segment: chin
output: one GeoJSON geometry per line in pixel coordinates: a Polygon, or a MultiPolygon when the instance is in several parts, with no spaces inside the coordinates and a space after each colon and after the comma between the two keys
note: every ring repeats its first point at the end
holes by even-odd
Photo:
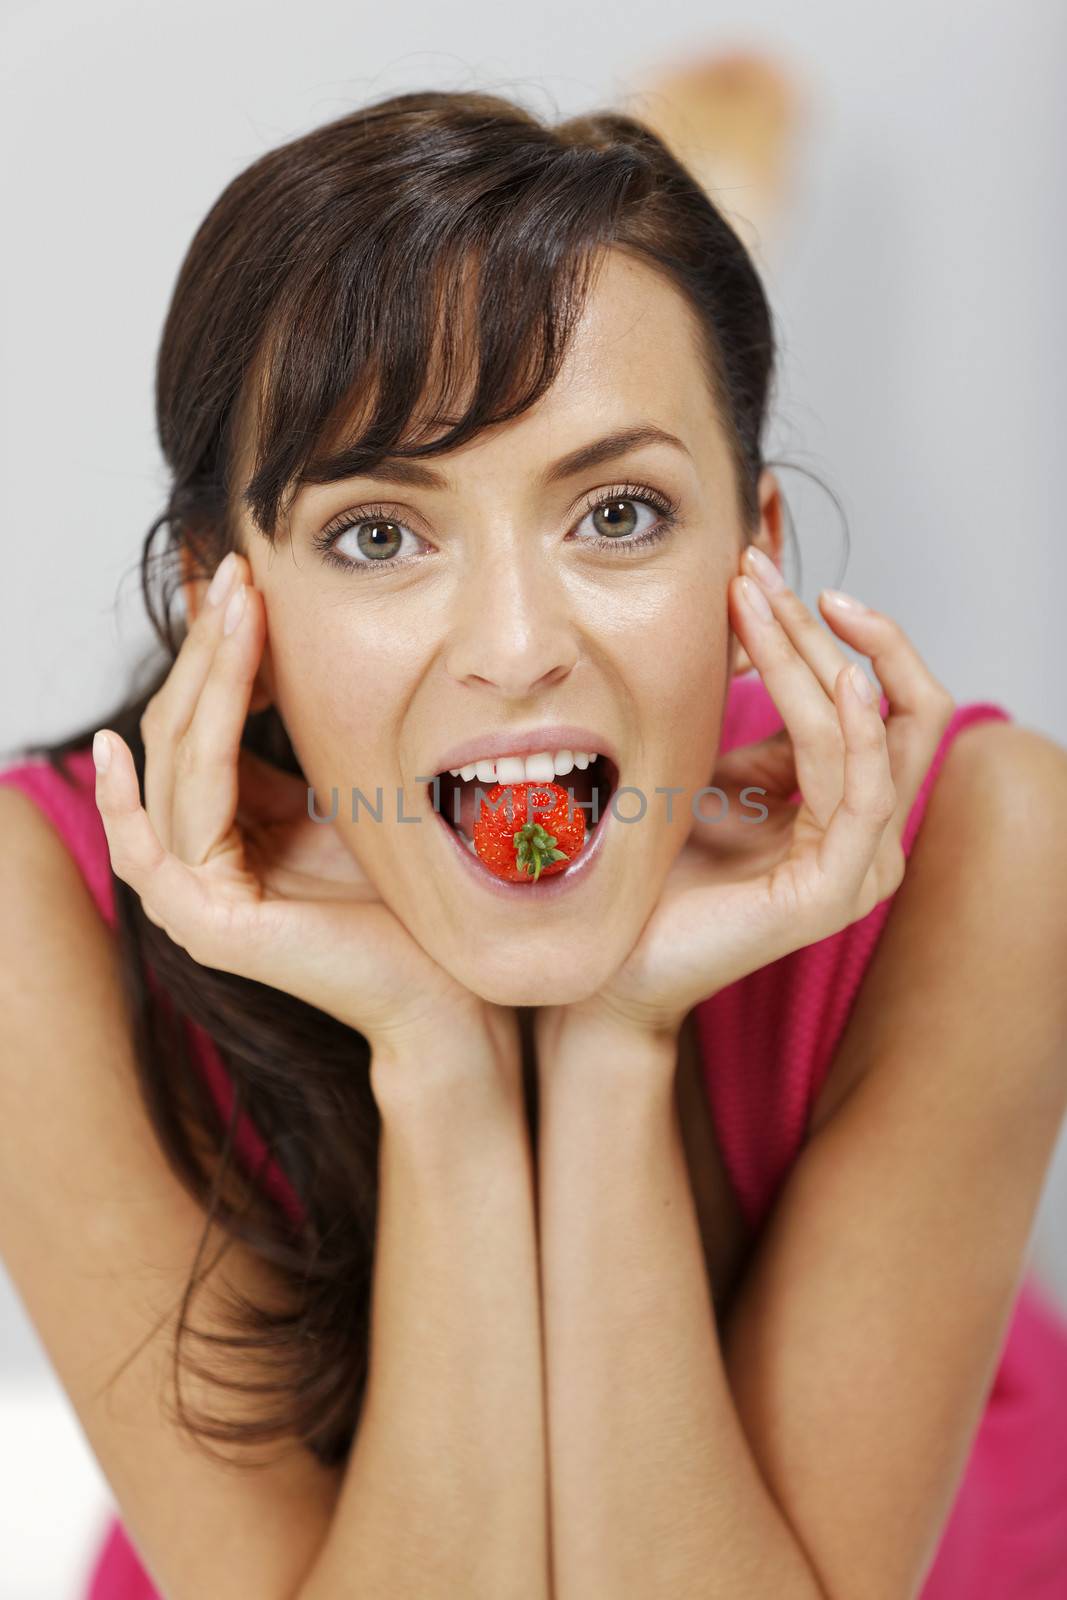
{"type": "Polygon", "coordinates": [[[591,998],[610,978],[620,962],[600,959],[588,962],[575,962],[573,948],[558,949],[553,958],[541,959],[531,953],[530,959],[517,958],[514,948],[500,951],[498,959],[477,960],[448,968],[451,976],[466,989],[488,1003],[508,1007],[536,1007],[568,1005],[591,998]]]}

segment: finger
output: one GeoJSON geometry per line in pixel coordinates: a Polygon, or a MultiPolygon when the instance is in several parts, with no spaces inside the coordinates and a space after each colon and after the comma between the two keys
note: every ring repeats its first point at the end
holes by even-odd
{"type": "Polygon", "coordinates": [[[226,607],[222,634],[217,641],[190,721],[176,750],[172,807],[172,849],[179,858],[192,866],[207,861],[233,828],[238,803],[238,755],[265,635],[265,619],[261,594],[249,584],[236,583],[226,607]]]}
{"type": "Polygon", "coordinates": [[[834,686],[841,669],[850,663],[833,634],[822,626],[797,594],[788,587],[775,565],[756,546],[748,546],[743,559],[750,578],[759,583],[776,618],[797,650],[811,669],[830,701],[834,701],[834,686]]]}
{"type": "Polygon", "coordinates": [[[137,893],[147,916],[178,942],[187,945],[188,930],[195,926],[203,911],[204,892],[191,873],[163,847],[142,804],[133,755],[121,737],[111,730],[100,730],[94,738],[93,753],[97,769],[95,789],[96,804],[104,826],[111,863],[115,873],[137,893]]]}
{"type": "Polygon", "coordinates": [[[172,808],[175,750],[192,717],[218,641],[221,636],[227,595],[247,564],[233,551],[218,566],[198,614],[190,625],[167,678],[145,708],[140,727],[145,753],[145,808],[163,845],[169,848],[172,840],[172,808]]]}
{"type": "Polygon", "coordinates": [[[823,590],[818,598],[828,622],[856,649],[869,657],[884,690],[888,708],[886,719],[887,740],[898,799],[897,822],[901,830],[941,738],[956,708],[952,695],[932,673],[900,625],[890,617],[865,606],[846,595],[847,606],[834,602],[838,591],[823,590]]]}
{"type": "Polygon", "coordinates": [[[884,834],[895,813],[897,801],[887,746],[886,727],[874,698],[864,703],[853,686],[852,676],[862,670],[854,664],[842,670],[835,685],[835,695],[845,746],[843,794],[817,847],[817,864],[834,886],[834,901],[848,908],[847,922],[867,913],[873,903],[864,904],[864,888],[884,834]],[[863,905],[857,914],[856,903],[863,905]]]}
{"type": "Polygon", "coordinates": [[[828,698],[815,674],[778,621],[759,585],[747,576],[732,579],[729,588],[733,625],[778,709],[793,746],[800,789],[821,826],[826,824],[841,794],[843,778],[843,749],[840,725],[833,700],[828,698]]]}

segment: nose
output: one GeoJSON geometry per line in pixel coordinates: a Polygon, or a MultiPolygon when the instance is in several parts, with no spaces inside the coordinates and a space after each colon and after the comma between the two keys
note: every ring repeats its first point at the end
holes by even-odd
{"type": "Polygon", "coordinates": [[[579,647],[566,596],[551,562],[519,558],[511,541],[501,540],[496,550],[482,554],[477,571],[465,578],[450,631],[445,659],[449,674],[458,682],[475,687],[490,688],[509,698],[526,699],[565,680],[578,658],[579,647]]]}

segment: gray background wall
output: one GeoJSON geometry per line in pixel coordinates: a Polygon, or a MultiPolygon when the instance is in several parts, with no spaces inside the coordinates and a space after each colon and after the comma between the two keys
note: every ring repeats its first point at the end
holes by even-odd
{"type": "MultiPolygon", "coordinates": [[[[627,93],[646,63],[714,45],[765,44],[794,65],[814,92],[816,120],[806,139],[789,234],[765,272],[783,336],[782,372],[772,451],[816,471],[844,502],[853,548],[844,573],[833,504],[795,472],[783,475],[805,554],[804,598],[834,581],[898,617],[957,699],[998,699],[1022,722],[1067,743],[1067,683],[1060,626],[1067,562],[1055,507],[1058,456],[1067,423],[1067,318],[1064,313],[1067,10],[1056,0],[897,0],[891,5],[779,0],[660,0],[656,7],[595,0],[507,8],[492,0],[364,6],[317,0],[284,13],[230,0],[130,4],[57,0],[46,6],[8,0],[0,15],[3,250],[0,254],[0,456],[5,530],[0,617],[0,747],[59,732],[104,711],[145,639],[132,574],[142,534],[161,507],[163,477],[152,432],[151,385],[156,343],[177,267],[198,222],[229,178],[267,148],[382,92],[413,86],[483,84],[568,113],[627,93]]],[[[7,1567],[0,1588],[14,1600],[69,1592],[107,1495],[20,1305],[0,1273],[0,1544],[7,1567]]],[[[1067,1140],[1048,1183],[1034,1239],[1035,1262],[1067,1306],[1067,1140]]]]}

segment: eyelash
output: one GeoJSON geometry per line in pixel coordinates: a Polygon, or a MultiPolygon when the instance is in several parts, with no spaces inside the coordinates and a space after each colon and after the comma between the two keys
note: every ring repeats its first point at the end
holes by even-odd
{"type": "MultiPolygon", "coordinates": [[[[591,495],[582,507],[581,520],[595,510],[622,500],[646,504],[660,513],[659,521],[639,535],[612,539],[602,535],[593,539],[579,541],[594,549],[631,552],[647,548],[663,539],[677,524],[679,506],[672,499],[648,485],[628,483],[591,495]]],[[[371,505],[344,514],[314,536],[313,543],[325,562],[348,571],[393,570],[421,557],[413,556],[378,560],[370,559],[358,561],[337,553],[333,547],[344,533],[367,522],[390,521],[407,528],[393,513],[393,509],[385,505],[371,505]]]]}

